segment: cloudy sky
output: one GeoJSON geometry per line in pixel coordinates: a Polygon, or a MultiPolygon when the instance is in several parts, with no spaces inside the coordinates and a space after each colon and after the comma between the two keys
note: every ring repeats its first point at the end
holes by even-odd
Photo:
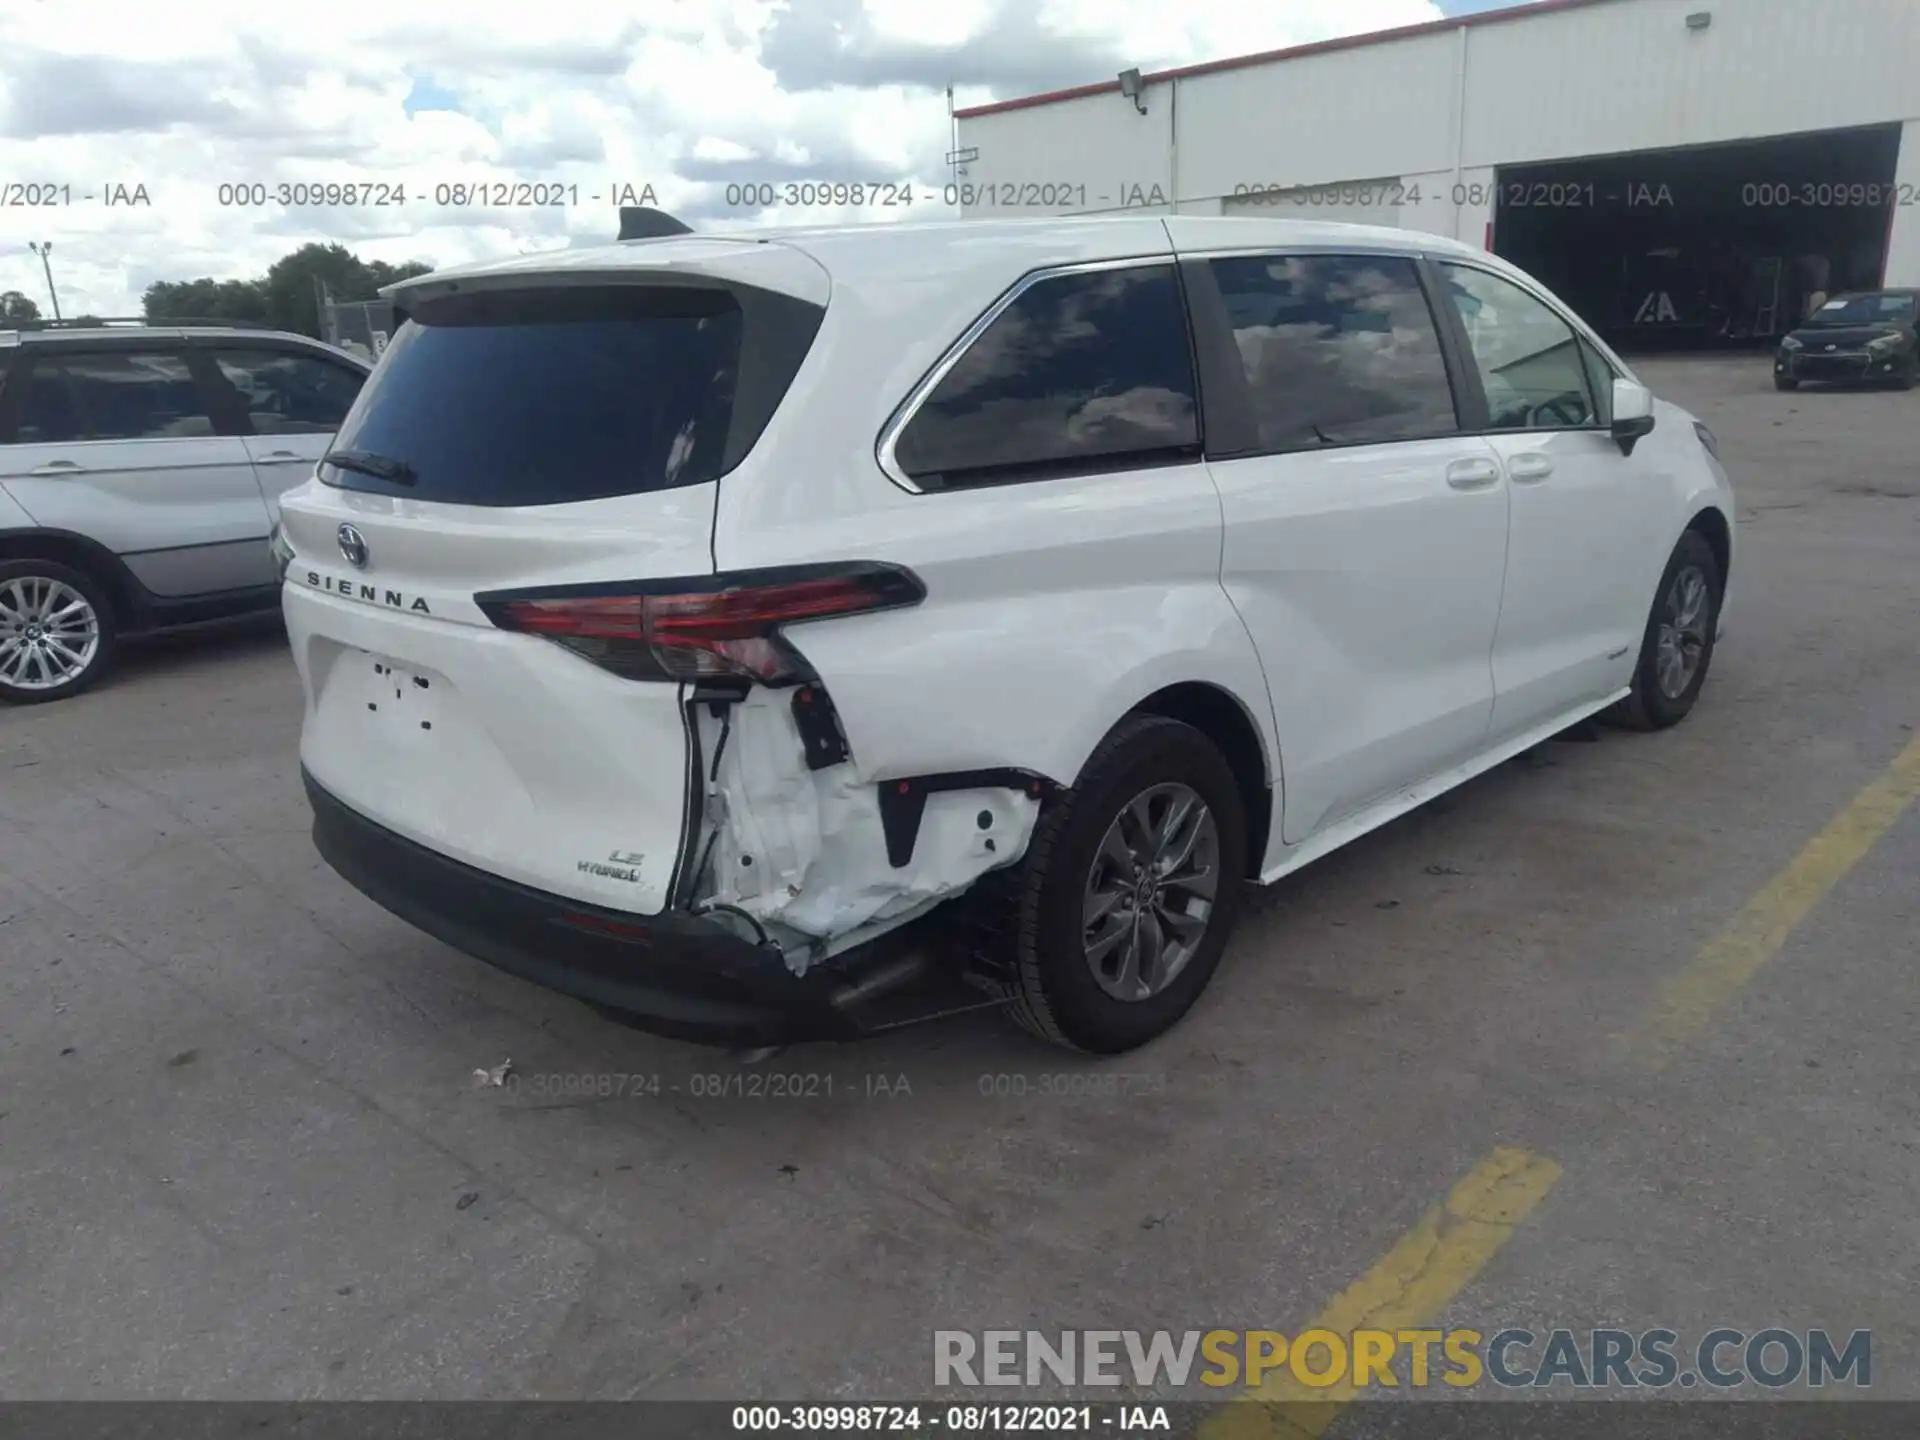
{"type": "Polygon", "coordinates": [[[0,290],[23,290],[49,314],[46,282],[28,241],[50,241],[62,313],[133,314],[152,280],[256,277],[278,256],[308,240],[339,240],[366,258],[439,264],[612,238],[614,186],[652,186],[660,205],[705,229],[833,218],[825,212],[760,212],[726,205],[728,183],[796,180],[944,182],[948,127],[943,88],[952,82],[960,106],[1108,78],[1129,65],[1148,70],[1487,9],[1507,0],[626,0],[557,0],[494,7],[442,0],[342,0],[283,6],[204,0],[163,6],[78,0],[0,0],[0,290]],[[333,208],[221,205],[220,186],[346,183],[404,185],[405,206],[333,208]],[[520,180],[578,187],[578,206],[486,212],[435,206],[437,185],[520,180]],[[99,196],[139,194],[151,204],[109,205],[99,196]],[[34,192],[71,203],[25,207],[34,192]]]}

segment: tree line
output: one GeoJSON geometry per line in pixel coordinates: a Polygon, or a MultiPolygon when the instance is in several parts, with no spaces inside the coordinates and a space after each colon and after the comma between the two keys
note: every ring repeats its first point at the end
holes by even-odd
{"type": "MultiPolygon", "coordinates": [[[[216,280],[211,278],[150,284],[143,296],[143,317],[150,321],[183,320],[255,322],[324,340],[315,280],[322,282],[334,301],[375,300],[381,287],[428,272],[434,267],[419,261],[394,266],[382,261],[363,261],[341,244],[310,243],[282,257],[261,277],[250,280],[216,280]]],[[[36,301],[21,291],[0,291],[0,323],[40,320],[44,315],[36,301]]],[[[67,318],[75,325],[98,321],[98,316],[83,314],[67,318]]]]}
{"type": "Polygon", "coordinates": [[[371,301],[385,285],[430,272],[433,267],[420,261],[397,265],[361,259],[341,244],[306,243],[275,262],[262,277],[250,280],[216,280],[211,278],[151,284],[143,295],[143,315],[150,320],[213,320],[263,323],[277,329],[323,338],[316,281],[321,282],[334,301],[371,301]]]}
{"type": "Polygon", "coordinates": [[[38,304],[22,292],[15,290],[0,292],[0,321],[31,321],[41,318],[38,304]]]}
{"type": "MultiPolygon", "coordinates": [[[[22,292],[15,290],[0,292],[0,328],[7,322],[37,321],[43,318],[37,302],[22,292]]],[[[99,323],[100,317],[89,315],[71,317],[74,324],[99,323]]]]}

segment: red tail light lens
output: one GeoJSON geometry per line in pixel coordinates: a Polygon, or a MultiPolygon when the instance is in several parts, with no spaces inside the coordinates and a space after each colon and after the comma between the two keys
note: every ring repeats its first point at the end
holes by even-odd
{"type": "Polygon", "coordinates": [[[497,627],[548,638],[616,673],[632,679],[679,681],[730,677],[773,686],[799,684],[816,678],[810,666],[780,632],[785,625],[885,610],[919,603],[926,591],[916,576],[897,566],[858,562],[850,565],[795,567],[689,579],[480,595],[475,600],[497,627]]]}

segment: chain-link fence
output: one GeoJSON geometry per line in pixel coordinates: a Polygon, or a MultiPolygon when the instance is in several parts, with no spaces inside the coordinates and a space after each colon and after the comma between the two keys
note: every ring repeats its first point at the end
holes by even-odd
{"type": "Polygon", "coordinates": [[[320,305],[322,336],[329,343],[371,359],[382,353],[393,330],[393,313],[391,303],[381,300],[356,302],[328,300],[320,305]]]}

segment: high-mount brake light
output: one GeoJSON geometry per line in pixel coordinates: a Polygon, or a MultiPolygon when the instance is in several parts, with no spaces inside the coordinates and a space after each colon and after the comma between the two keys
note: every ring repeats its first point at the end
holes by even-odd
{"type": "Polygon", "coordinates": [[[865,562],[842,565],[788,567],[697,578],[479,595],[475,600],[497,627],[547,638],[628,679],[670,681],[733,679],[773,686],[801,684],[816,678],[809,664],[781,633],[786,625],[917,605],[927,592],[917,577],[901,567],[865,562]]]}

